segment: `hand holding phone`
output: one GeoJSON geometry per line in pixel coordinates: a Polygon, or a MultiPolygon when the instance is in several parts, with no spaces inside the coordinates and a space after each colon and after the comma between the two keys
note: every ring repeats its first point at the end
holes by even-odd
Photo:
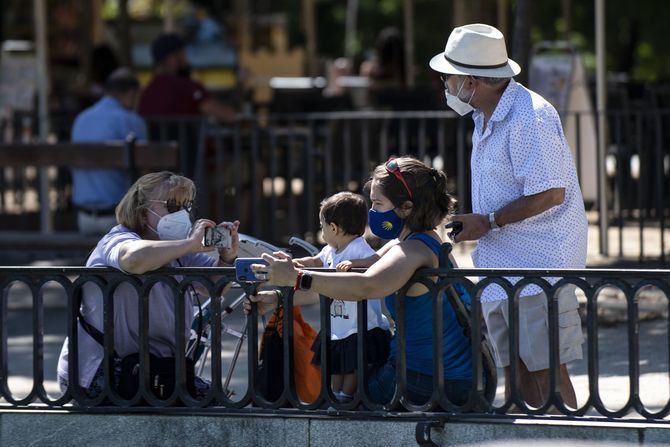
{"type": "Polygon", "coordinates": [[[203,246],[213,246],[219,249],[223,248],[227,249],[231,248],[231,234],[229,229],[221,226],[217,226],[215,227],[210,227],[206,228],[203,241],[203,246]]]}
{"type": "Polygon", "coordinates": [[[455,241],[455,237],[463,230],[463,222],[457,221],[452,221],[445,225],[446,230],[447,229],[452,229],[449,233],[450,238],[455,241]]]}
{"type": "Polygon", "coordinates": [[[253,264],[257,264],[268,265],[268,264],[264,259],[260,258],[237,258],[234,263],[236,274],[236,278],[238,282],[260,282],[268,280],[260,275],[265,275],[263,274],[257,274],[253,271],[252,271],[250,266],[253,264]]]}

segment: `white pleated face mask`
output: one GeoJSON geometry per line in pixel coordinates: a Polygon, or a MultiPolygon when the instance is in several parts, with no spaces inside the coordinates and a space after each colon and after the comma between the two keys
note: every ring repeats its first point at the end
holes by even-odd
{"type": "Polygon", "coordinates": [[[475,109],[469,104],[475,93],[474,89],[472,94],[467,102],[465,102],[459,98],[462,89],[465,81],[464,79],[456,96],[449,93],[447,89],[445,89],[445,96],[447,101],[447,105],[453,110],[460,115],[463,116],[475,109]]]}
{"type": "MultiPolygon", "coordinates": [[[[168,214],[161,216],[155,231],[157,233],[160,240],[182,240],[188,237],[192,229],[192,225],[189,213],[184,209],[177,212],[168,214]]],[[[157,216],[159,215],[151,210],[148,210],[157,216]]]]}

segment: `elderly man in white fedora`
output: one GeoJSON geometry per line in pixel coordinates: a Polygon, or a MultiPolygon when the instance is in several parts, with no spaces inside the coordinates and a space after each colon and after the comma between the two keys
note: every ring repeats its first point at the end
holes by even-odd
{"type": "MultiPolygon", "coordinates": [[[[444,51],[431,58],[430,67],[442,74],[447,104],[461,116],[473,111],[474,126],[471,161],[472,181],[472,213],[454,216],[450,225],[456,229],[455,242],[477,240],[478,244],[472,255],[477,268],[585,268],[587,248],[587,223],[583,201],[573,160],[556,111],[545,99],[516,82],[513,77],[521,72],[519,65],[508,57],[504,37],[496,28],[483,24],[471,24],[455,28],[451,33],[444,51]]],[[[537,285],[528,285],[521,290],[519,300],[519,383],[523,400],[535,407],[542,405],[549,396],[548,296],[537,285]]],[[[576,408],[576,397],[566,366],[567,362],[582,358],[583,337],[574,286],[568,285],[557,289],[560,369],[558,379],[563,402],[576,408]]],[[[498,366],[505,368],[506,388],[509,394],[509,319],[507,294],[499,285],[490,285],[481,295],[482,309],[498,366]]],[[[553,284],[557,278],[546,278],[553,284]]],[[[514,283],[520,278],[507,278],[514,283]]]]}

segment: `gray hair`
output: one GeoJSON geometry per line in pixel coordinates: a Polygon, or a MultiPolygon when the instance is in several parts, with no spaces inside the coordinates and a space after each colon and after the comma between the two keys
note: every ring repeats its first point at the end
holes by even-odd
{"type": "Polygon", "coordinates": [[[490,86],[498,86],[505,82],[509,81],[511,79],[510,77],[502,78],[491,77],[473,76],[477,79],[481,81],[490,86]]]}

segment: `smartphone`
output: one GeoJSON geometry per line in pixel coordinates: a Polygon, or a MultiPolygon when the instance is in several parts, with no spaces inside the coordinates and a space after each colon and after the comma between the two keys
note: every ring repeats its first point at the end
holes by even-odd
{"type": "Polygon", "coordinates": [[[266,280],[258,279],[255,274],[250,267],[253,264],[258,264],[269,265],[264,259],[260,258],[237,258],[234,263],[236,273],[236,277],[238,282],[261,282],[266,280]]]}
{"type": "Polygon", "coordinates": [[[231,237],[230,230],[226,228],[221,226],[211,227],[206,228],[203,241],[203,246],[213,246],[220,249],[223,248],[231,248],[231,237]]]}
{"type": "Polygon", "coordinates": [[[463,223],[460,221],[453,221],[445,225],[446,230],[447,229],[452,229],[449,233],[450,238],[453,240],[463,229],[463,223]]]}

